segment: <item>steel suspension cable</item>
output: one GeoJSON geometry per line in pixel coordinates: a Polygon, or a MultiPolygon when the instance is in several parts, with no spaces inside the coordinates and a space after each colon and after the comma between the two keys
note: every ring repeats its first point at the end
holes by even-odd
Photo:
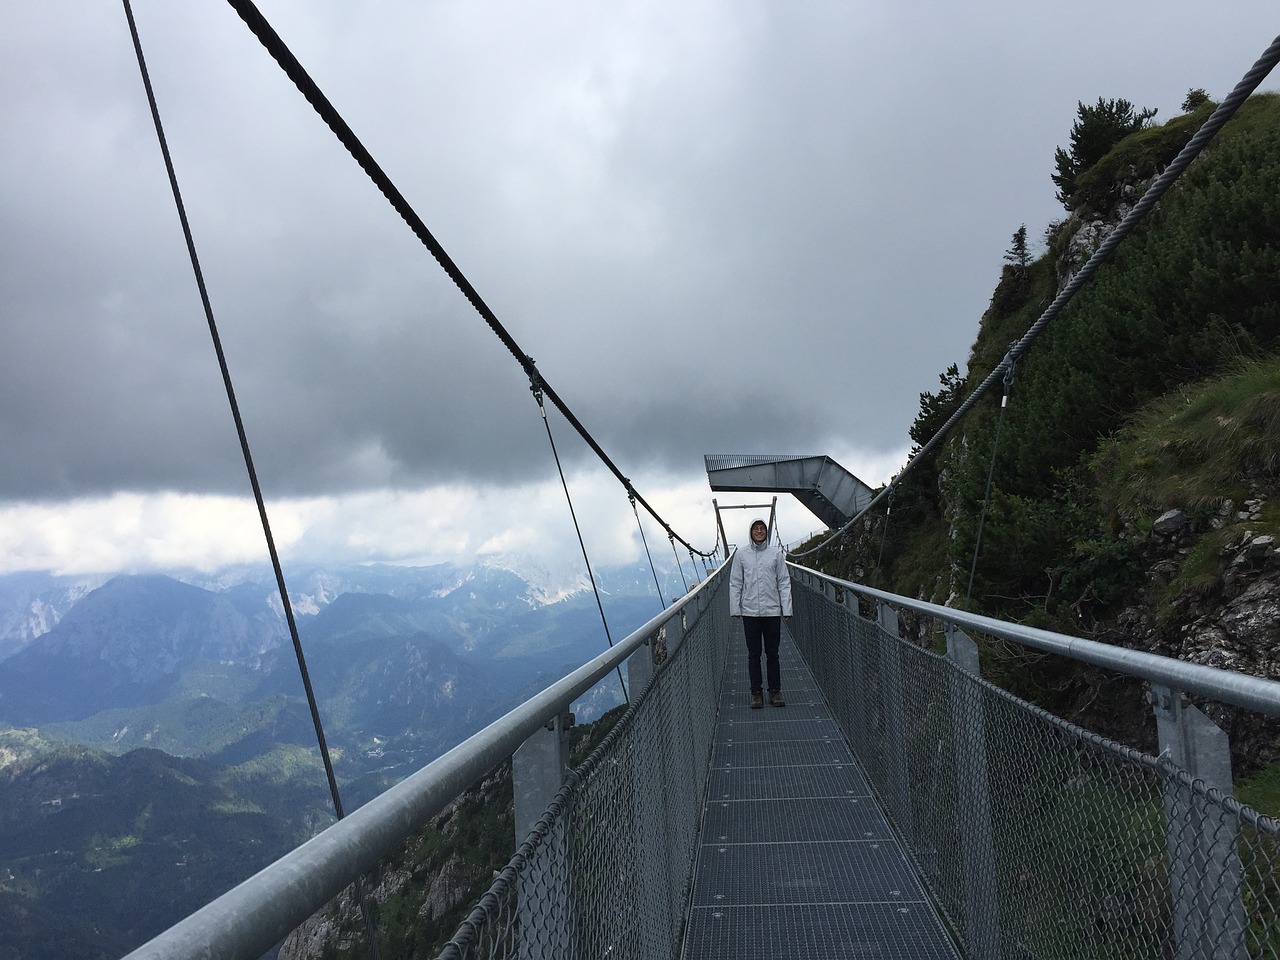
{"type": "Polygon", "coordinates": [[[887,535],[891,514],[893,499],[893,494],[891,490],[886,504],[884,522],[875,571],[875,578],[877,583],[879,582],[880,574],[887,535]]]}
{"type": "Polygon", "coordinates": [[[1177,156],[1153,182],[1132,210],[1126,215],[1020,339],[1013,344],[1006,355],[952,415],[916,453],[880,493],[861,511],[825,540],[808,550],[790,555],[797,558],[808,556],[827,546],[859,522],[906,474],[943,441],[953,428],[1022,356],[1048,324],[1058,317],[1076,293],[1088,283],[1102,265],[1163,196],[1191,163],[1280,61],[1280,37],[1276,37],[1232,91],[1219,105],[1177,156]]]}
{"type": "Polygon", "coordinates": [[[1005,418],[1010,392],[1013,380],[1014,368],[1010,367],[1005,373],[1004,382],[1004,390],[994,436],[988,476],[978,523],[973,554],[966,593],[966,600],[970,599],[981,545],[983,531],[992,489],[995,466],[1002,426],[1005,418]]]}
{"type": "MultiPolygon", "coordinates": [[[[187,249],[255,501],[314,728],[336,817],[343,820],[345,812],[297,627],[296,621],[247,436],[195,244],[148,70],[130,0],[122,0],[138,65],[187,249]]],[[[367,940],[374,960],[380,956],[372,915],[361,878],[355,884],[367,940]]]]}
{"type": "MultiPolygon", "coordinates": [[[[612,649],[613,643],[597,583],[592,568],[572,501],[567,483],[549,423],[543,401],[543,394],[538,383],[535,379],[531,384],[530,388],[537,402],[540,414],[564,490],[577,537],[591,584],[604,630],[608,646],[612,649]]],[[[629,703],[629,695],[619,666],[616,670],[624,700],[629,703]]]]}
{"type": "Polygon", "coordinates": [[[678,552],[675,546],[674,538],[669,536],[669,541],[672,547],[684,588],[686,594],[688,591],[688,582],[684,574],[683,569],[678,552]]]}
{"type": "Polygon", "coordinates": [[[661,603],[665,610],[667,604],[662,593],[655,567],[638,513],[636,506],[636,496],[629,494],[629,499],[633,508],[637,523],[656,588],[661,603]]]}
{"type": "Polygon", "coordinates": [[[539,373],[532,358],[522,349],[377,162],[251,0],[227,0],[230,4],[393,207],[531,379],[536,377],[546,395],[602,462],[664,529],[689,549],[697,550],[676,533],[648,502],[631,488],[630,482],[567,405],[539,373]]]}
{"type": "Polygon", "coordinates": [[[312,717],[336,813],[339,818],[345,816],[314,694],[298,634],[292,606],[286,586],[244,426],[199,260],[167,143],[129,0],[123,0],[124,7],[158,139],[204,311],[257,507],[312,717]]]}

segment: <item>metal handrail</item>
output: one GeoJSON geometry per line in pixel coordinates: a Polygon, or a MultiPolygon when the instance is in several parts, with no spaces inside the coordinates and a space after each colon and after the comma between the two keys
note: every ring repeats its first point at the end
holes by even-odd
{"type": "Polygon", "coordinates": [[[859,595],[951,623],[965,630],[991,635],[1034,649],[1056,654],[1186,692],[1197,694],[1271,716],[1280,716],[1280,682],[1089,640],[1000,620],[890,593],[847,581],[789,562],[793,572],[828,583],[859,595]]]}
{"type": "Polygon", "coordinates": [[[725,562],[706,581],[604,653],[575,670],[451,750],[128,955],[125,960],[250,960],[263,954],[355,880],[379,864],[458,795],[515,752],[518,747],[649,641],[664,624],[681,614],[728,568],[725,562]]]}

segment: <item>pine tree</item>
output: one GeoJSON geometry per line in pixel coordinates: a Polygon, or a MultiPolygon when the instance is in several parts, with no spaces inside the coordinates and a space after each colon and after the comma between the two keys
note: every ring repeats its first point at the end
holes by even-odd
{"type": "Polygon", "coordinates": [[[1210,98],[1205,90],[1201,88],[1194,88],[1189,90],[1180,108],[1186,113],[1191,113],[1204,104],[1209,102],[1210,98]]]}
{"type": "Polygon", "coordinates": [[[1057,198],[1068,210],[1073,209],[1072,199],[1079,176],[1093,166],[1124,138],[1144,128],[1157,112],[1153,107],[1137,111],[1129,101],[1122,99],[1106,100],[1100,97],[1096,105],[1088,106],[1078,101],[1078,117],[1070,132],[1070,152],[1060,147],[1055,152],[1056,173],[1051,176],[1058,189],[1057,198]]]}
{"type": "Polygon", "coordinates": [[[1027,229],[1024,223],[1013,235],[1011,248],[1005,252],[1004,259],[1013,265],[1015,271],[1020,278],[1025,277],[1027,269],[1030,263],[1030,257],[1027,245],[1027,229]]]}

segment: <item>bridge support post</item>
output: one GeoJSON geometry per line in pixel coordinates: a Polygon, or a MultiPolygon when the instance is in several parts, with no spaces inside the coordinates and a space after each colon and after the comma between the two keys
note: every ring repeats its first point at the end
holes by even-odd
{"type": "Polygon", "coordinates": [[[847,719],[850,742],[864,763],[866,746],[870,741],[870,722],[865,662],[858,596],[847,589],[843,597],[844,617],[844,655],[847,659],[850,688],[853,695],[848,698],[847,719]]]}
{"type": "Polygon", "coordinates": [[[655,671],[655,657],[660,639],[660,635],[655,634],[644,644],[637,649],[626,661],[629,696],[633,700],[640,695],[650,681],[655,671]]]}
{"type": "Polygon", "coordinates": [[[986,728],[983,689],[973,679],[980,677],[978,646],[972,639],[951,624],[945,624],[947,659],[955,667],[950,676],[950,706],[955,753],[958,825],[961,839],[965,901],[965,955],[974,960],[999,960],[1001,938],[986,742],[986,728]]]}
{"type": "MultiPolygon", "coordinates": [[[[572,911],[568,832],[566,828],[551,833],[544,840],[544,851],[532,857],[519,878],[517,891],[520,922],[520,957],[524,960],[546,960],[572,956],[572,911]]],[[[569,734],[574,716],[564,709],[555,719],[524,742],[513,755],[514,816],[517,848],[523,842],[545,812],[563,783],[568,770],[569,734]]]]}
{"type": "Polygon", "coordinates": [[[888,800],[893,809],[894,819],[904,838],[915,847],[915,834],[910,789],[909,760],[906,738],[906,708],[902,676],[902,653],[897,611],[892,607],[882,602],[877,604],[877,619],[880,629],[880,656],[884,703],[885,733],[888,755],[890,794],[888,800]]]}
{"type": "Polygon", "coordinates": [[[1195,780],[1227,797],[1233,794],[1228,736],[1192,704],[1184,703],[1181,691],[1153,684],[1150,695],[1157,722],[1161,755],[1189,774],[1192,784],[1166,771],[1163,799],[1167,828],[1166,843],[1170,861],[1169,878],[1173,917],[1174,957],[1178,960],[1244,960],[1248,956],[1245,934],[1247,925],[1242,897],[1242,869],[1237,849],[1239,822],[1236,816],[1195,787],[1195,780]]]}

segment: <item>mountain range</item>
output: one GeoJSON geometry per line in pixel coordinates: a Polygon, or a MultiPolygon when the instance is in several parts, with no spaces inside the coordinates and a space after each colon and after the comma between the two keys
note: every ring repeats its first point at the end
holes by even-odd
{"type": "MultiPolygon", "coordinates": [[[[334,819],[299,666],[270,572],[237,571],[216,576],[125,575],[103,578],[25,574],[0,577],[0,957],[119,956],[280,855],[334,819]]],[[[589,590],[537,585],[502,567],[441,565],[423,568],[376,566],[295,574],[291,594],[299,637],[346,810],[355,808],[608,646],[594,596],[589,590]]],[[[661,611],[648,567],[602,571],[597,577],[612,638],[619,639],[661,611]]],[[[574,706],[583,722],[622,702],[612,677],[574,706]]]]}

